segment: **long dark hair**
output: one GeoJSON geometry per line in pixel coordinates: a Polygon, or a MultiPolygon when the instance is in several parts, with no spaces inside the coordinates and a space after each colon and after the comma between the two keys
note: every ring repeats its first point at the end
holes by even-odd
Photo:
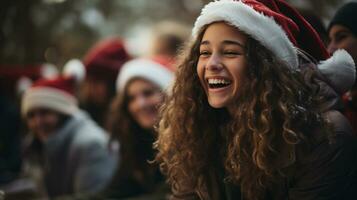
{"type": "Polygon", "coordinates": [[[146,192],[152,189],[154,185],[153,184],[156,175],[158,171],[158,166],[148,162],[154,159],[154,152],[152,145],[156,138],[156,134],[154,132],[154,128],[150,129],[143,129],[133,118],[128,109],[128,103],[129,99],[125,89],[114,98],[114,99],[111,105],[107,125],[107,129],[111,136],[111,141],[119,141],[120,145],[120,159],[117,173],[113,184],[124,184],[129,181],[135,184],[133,187],[141,188],[141,190],[146,190],[146,192]]]}

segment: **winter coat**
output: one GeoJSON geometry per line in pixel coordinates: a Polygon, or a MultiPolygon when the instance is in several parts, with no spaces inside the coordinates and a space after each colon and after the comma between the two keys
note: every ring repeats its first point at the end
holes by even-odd
{"type": "Polygon", "coordinates": [[[347,92],[343,97],[343,101],[345,106],[343,114],[344,114],[349,121],[352,126],[353,130],[355,135],[357,135],[357,108],[354,106],[353,105],[351,98],[352,98],[350,92],[347,92]]]}
{"type": "MultiPolygon", "coordinates": [[[[275,180],[267,189],[267,194],[265,199],[274,200],[328,200],[357,199],[357,140],[347,119],[339,111],[342,104],[338,95],[325,81],[317,80],[320,87],[320,91],[325,100],[322,106],[323,117],[332,124],[334,133],[332,138],[327,136],[322,130],[316,130],[312,132],[312,144],[309,149],[303,144],[296,145],[295,150],[291,155],[281,156],[282,163],[286,166],[283,171],[286,177],[275,180]]],[[[204,182],[199,180],[200,187],[195,187],[189,180],[183,179],[173,186],[171,200],[219,200],[228,199],[243,200],[239,186],[224,182],[223,177],[224,172],[218,169],[208,171],[206,176],[208,181],[204,182]]]]}
{"type": "Polygon", "coordinates": [[[117,151],[109,149],[109,136],[90,119],[86,113],[80,111],[73,116],[63,125],[58,132],[50,136],[43,146],[42,152],[44,164],[42,163],[44,183],[49,197],[79,193],[94,193],[103,189],[109,182],[112,177],[117,165],[117,151]]]}

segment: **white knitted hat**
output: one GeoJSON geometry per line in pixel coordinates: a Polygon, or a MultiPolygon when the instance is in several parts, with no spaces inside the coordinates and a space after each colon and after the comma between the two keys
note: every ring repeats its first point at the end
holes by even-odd
{"type": "Polygon", "coordinates": [[[162,90],[166,90],[170,84],[174,77],[173,71],[169,67],[151,59],[145,58],[134,59],[129,61],[124,64],[119,74],[116,83],[117,92],[123,90],[126,86],[128,82],[134,78],[142,78],[150,81],[159,86],[162,90]]]}

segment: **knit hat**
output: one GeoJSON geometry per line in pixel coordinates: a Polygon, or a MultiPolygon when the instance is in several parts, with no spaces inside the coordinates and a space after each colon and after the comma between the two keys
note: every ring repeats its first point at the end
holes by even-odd
{"type": "Polygon", "coordinates": [[[119,74],[117,79],[116,84],[117,91],[122,91],[127,86],[128,82],[134,78],[142,78],[152,82],[158,86],[163,90],[167,89],[174,77],[172,69],[170,65],[171,60],[165,60],[161,57],[159,58],[139,58],[131,60],[124,64],[119,74]]]}
{"type": "Polygon", "coordinates": [[[59,76],[49,79],[41,79],[35,82],[24,94],[22,100],[21,111],[23,116],[26,116],[28,112],[35,108],[46,108],[54,110],[64,114],[71,115],[78,111],[77,100],[75,96],[75,91],[77,83],[83,79],[85,74],[84,67],[79,60],[71,60],[65,65],[63,74],[59,76]]]}
{"type": "Polygon", "coordinates": [[[87,77],[107,81],[111,83],[115,83],[116,78],[119,71],[121,67],[124,63],[130,59],[130,57],[125,48],[123,43],[120,39],[114,38],[110,38],[99,42],[91,48],[85,57],[83,62],[86,68],[86,73],[87,77]]]}
{"type": "Polygon", "coordinates": [[[328,31],[330,30],[333,25],[338,24],[342,25],[346,27],[351,30],[356,37],[357,37],[357,2],[351,2],[342,6],[336,13],[332,19],[328,27],[328,31]]]}
{"type": "MultiPolygon", "coordinates": [[[[298,69],[298,48],[309,54],[318,61],[325,60],[329,57],[328,53],[317,33],[305,19],[293,8],[285,2],[281,0],[221,0],[208,3],[202,10],[200,15],[196,21],[192,33],[193,38],[197,38],[202,28],[203,27],[214,22],[224,21],[250,36],[259,42],[264,46],[271,51],[281,60],[286,62],[292,70],[298,69]]],[[[324,68],[319,70],[326,76],[331,75],[331,71],[338,72],[341,68],[346,70],[340,75],[348,75],[339,78],[347,78],[348,81],[342,81],[339,79],[335,79],[337,82],[332,81],[331,84],[337,85],[344,90],[351,87],[355,79],[355,75],[350,75],[351,70],[354,70],[354,64],[352,58],[345,61],[341,58],[350,58],[349,53],[340,51],[327,61],[323,62],[324,68]],[[339,58],[336,56],[342,56],[339,58]]]]}

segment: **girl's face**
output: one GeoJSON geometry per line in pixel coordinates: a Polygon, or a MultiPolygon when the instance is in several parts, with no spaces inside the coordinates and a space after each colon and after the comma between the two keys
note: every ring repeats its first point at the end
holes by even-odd
{"type": "Polygon", "coordinates": [[[163,101],[163,94],[157,86],[150,82],[143,79],[135,79],[131,81],[127,87],[128,104],[128,108],[129,112],[133,118],[142,128],[146,129],[150,129],[154,126],[158,119],[158,109],[163,101]]]}
{"type": "Polygon", "coordinates": [[[26,120],[28,127],[36,136],[40,141],[46,141],[48,137],[54,133],[59,128],[60,120],[60,115],[56,112],[49,109],[41,108],[35,108],[30,111],[27,115],[26,120]]]}
{"type": "Polygon", "coordinates": [[[197,68],[197,72],[201,83],[206,93],[210,105],[215,108],[221,108],[225,107],[229,109],[233,99],[237,94],[244,80],[244,75],[247,67],[247,63],[245,55],[245,46],[247,39],[246,35],[240,32],[235,28],[223,22],[217,22],[219,23],[214,23],[208,26],[204,34],[200,45],[199,52],[200,53],[197,68]]]}

